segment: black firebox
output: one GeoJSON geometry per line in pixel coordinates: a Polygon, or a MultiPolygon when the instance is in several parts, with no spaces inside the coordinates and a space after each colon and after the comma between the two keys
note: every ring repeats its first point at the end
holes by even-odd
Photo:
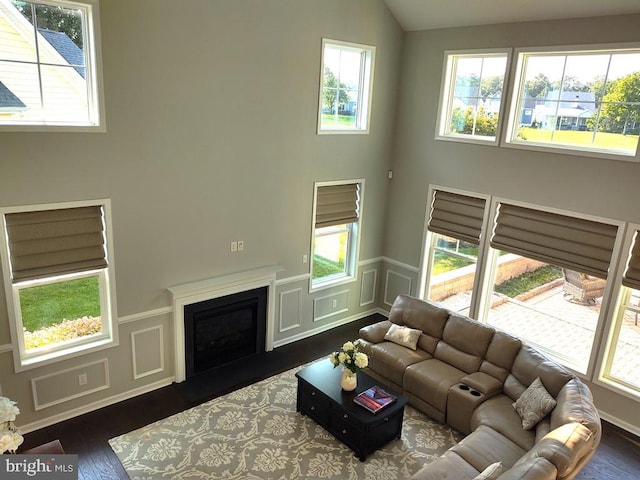
{"type": "Polygon", "coordinates": [[[265,341],[267,317],[267,302],[268,286],[256,289],[237,293],[184,306],[186,373],[186,377],[190,378],[197,375],[265,352],[265,341]]]}

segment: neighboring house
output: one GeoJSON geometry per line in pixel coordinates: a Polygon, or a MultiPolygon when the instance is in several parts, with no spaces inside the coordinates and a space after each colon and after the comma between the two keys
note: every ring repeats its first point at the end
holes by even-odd
{"type": "Polygon", "coordinates": [[[0,81],[0,116],[11,114],[22,111],[26,110],[26,105],[8,88],[0,81]]]}
{"type": "Polygon", "coordinates": [[[593,92],[571,91],[561,91],[556,90],[547,93],[543,104],[535,106],[532,120],[538,123],[541,128],[564,130],[588,130],[587,121],[594,115],[596,110],[595,101],[595,95],[593,92]]]}
{"type": "Polygon", "coordinates": [[[8,0],[0,0],[0,57],[3,61],[0,66],[0,80],[9,91],[22,103],[22,108],[10,111],[13,117],[20,116],[25,122],[42,117],[42,103],[45,102],[49,117],[61,121],[78,116],[77,112],[86,112],[88,104],[83,52],[63,33],[39,28],[35,36],[33,26],[8,0]],[[38,60],[46,65],[37,70],[38,60]]]}

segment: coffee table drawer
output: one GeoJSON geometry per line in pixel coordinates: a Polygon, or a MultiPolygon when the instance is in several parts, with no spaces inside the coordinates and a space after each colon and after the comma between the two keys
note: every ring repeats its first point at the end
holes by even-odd
{"type": "Polygon", "coordinates": [[[329,413],[331,402],[329,398],[321,392],[309,385],[299,381],[298,392],[298,407],[300,412],[313,418],[319,423],[324,424],[328,421],[329,413]]]}
{"type": "Polygon", "coordinates": [[[345,419],[346,414],[334,412],[334,415],[330,416],[329,421],[329,429],[338,439],[351,448],[356,451],[360,451],[365,437],[365,432],[360,429],[346,417],[345,419]]]}

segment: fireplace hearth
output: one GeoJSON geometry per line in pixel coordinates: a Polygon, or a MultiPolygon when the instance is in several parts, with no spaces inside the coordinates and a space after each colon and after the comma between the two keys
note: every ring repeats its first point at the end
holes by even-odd
{"type": "Polygon", "coordinates": [[[267,318],[267,301],[268,291],[267,287],[255,289],[191,304],[184,307],[186,377],[189,378],[222,366],[228,366],[236,361],[260,354],[265,352],[265,338],[267,318]]]}

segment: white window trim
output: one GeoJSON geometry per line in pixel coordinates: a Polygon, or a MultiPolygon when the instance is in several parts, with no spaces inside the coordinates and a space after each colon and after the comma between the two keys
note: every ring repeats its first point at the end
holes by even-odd
{"type": "Polygon", "coordinates": [[[368,134],[369,132],[371,114],[373,97],[373,89],[375,65],[375,46],[322,38],[320,73],[317,131],[317,135],[350,134],[368,134]],[[327,44],[364,53],[364,59],[361,68],[361,79],[359,87],[359,108],[358,117],[360,125],[348,128],[322,128],[322,114],[324,79],[324,51],[327,44]]]}
{"type": "Polygon", "coordinates": [[[93,115],[89,123],[84,124],[72,123],[30,123],[0,124],[0,132],[85,132],[102,133],[106,132],[105,118],[104,91],[102,68],[102,52],[100,28],[100,15],[99,0],[78,0],[74,1],[66,0],[29,0],[36,3],[58,6],[64,6],[83,9],[86,13],[86,23],[84,27],[85,45],[89,45],[94,48],[85,48],[86,80],[88,88],[88,104],[93,115]]]}
{"type": "MultiPolygon", "coordinates": [[[[119,345],[117,322],[117,305],[115,291],[115,277],[113,247],[113,238],[111,224],[111,204],[109,199],[45,204],[15,207],[0,207],[0,238],[2,253],[1,258],[2,270],[7,306],[14,364],[16,373],[94,352],[119,345]],[[104,210],[107,257],[109,261],[109,266],[103,269],[89,271],[74,275],[67,276],[71,279],[97,273],[104,276],[104,281],[99,282],[101,290],[101,316],[103,327],[103,335],[84,340],[67,342],[64,346],[57,347],[52,351],[39,354],[26,354],[24,350],[24,338],[21,330],[22,326],[19,298],[17,294],[20,287],[12,284],[8,254],[8,239],[6,233],[5,214],[29,211],[38,211],[69,208],[85,207],[88,206],[102,206],[104,210]]],[[[43,279],[37,284],[51,283],[43,279]]]]}
{"type": "Polygon", "coordinates": [[[512,48],[498,48],[496,49],[452,50],[445,50],[444,55],[440,93],[437,114],[435,139],[440,140],[483,145],[498,146],[500,142],[501,133],[506,111],[506,100],[509,93],[509,73],[511,69],[512,48]],[[480,57],[501,56],[506,54],[507,59],[503,81],[503,89],[495,138],[475,136],[464,134],[446,134],[447,121],[450,116],[449,112],[454,88],[453,75],[453,56],[473,56],[480,57]]]}
{"type": "Polygon", "coordinates": [[[363,202],[365,186],[365,180],[363,178],[350,180],[315,182],[312,213],[312,224],[309,267],[309,294],[339,285],[355,282],[357,278],[361,237],[361,225],[363,213],[363,202]],[[350,244],[347,251],[347,263],[346,268],[349,270],[343,275],[337,275],[324,280],[314,282],[313,274],[314,250],[316,207],[318,187],[334,185],[344,185],[346,184],[359,184],[360,188],[360,197],[358,222],[354,222],[351,233],[350,244]]]}
{"type": "Polygon", "coordinates": [[[567,53],[586,53],[599,51],[610,52],[617,50],[640,50],[640,43],[616,43],[614,44],[575,45],[567,45],[548,47],[536,47],[518,48],[514,50],[515,68],[511,68],[509,79],[510,93],[508,103],[508,115],[506,127],[502,129],[500,145],[509,148],[587,157],[634,162],[640,162],[640,141],[637,148],[635,155],[631,155],[608,150],[575,146],[553,145],[544,143],[526,142],[520,142],[511,139],[518,119],[520,86],[524,75],[523,55],[534,53],[556,53],[560,54],[567,53]]]}

